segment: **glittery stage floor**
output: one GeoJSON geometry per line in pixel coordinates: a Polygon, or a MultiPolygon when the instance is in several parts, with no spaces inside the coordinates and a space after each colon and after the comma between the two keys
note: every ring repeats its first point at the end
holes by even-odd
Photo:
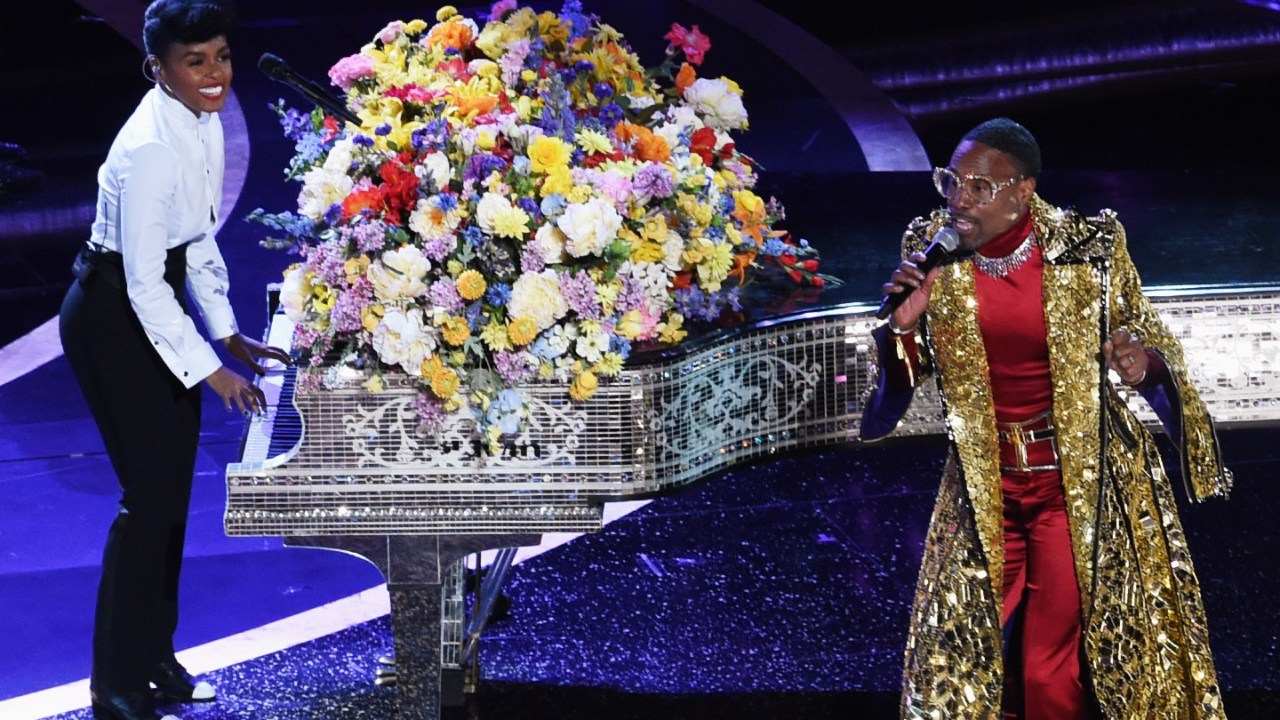
{"type": "MultiPolygon", "coordinates": [[[[1280,162],[1271,107],[1280,106],[1280,12],[1246,2],[1064,2],[1042,9],[996,1],[981,14],[949,2],[924,2],[914,17],[860,6],[851,22],[832,22],[816,3],[716,0],[584,1],[654,60],[670,22],[698,23],[714,42],[705,71],[740,81],[752,124],[739,145],[762,166],[760,189],[787,205],[787,227],[824,250],[824,270],[845,279],[823,302],[875,301],[906,221],[936,204],[926,168],[944,162],[958,136],[982,117],[1008,113],[1037,132],[1047,159],[1040,190],[1052,202],[1118,209],[1146,285],[1280,283],[1276,261],[1280,206],[1273,170],[1280,162]]],[[[596,718],[895,718],[907,612],[940,466],[941,442],[917,440],[791,456],[733,468],[517,565],[505,589],[512,606],[482,637],[479,691],[445,716],[522,720],[596,718]]],[[[87,720],[89,639],[102,538],[115,510],[116,482],[57,342],[55,315],[68,282],[69,262],[93,215],[94,175],[113,134],[145,88],[129,36],[143,4],[134,0],[51,0],[0,10],[0,86],[28,109],[0,116],[0,142],[19,142],[27,156],[7,164],[43,174],[37,187],[0,189],[0,555],[0,720],[87,720]],[[72,128],[46,119],[70,97],[81,103],[72,128]],[[50,36],[65,38],[67,53],[48,53],[50,36]]],[[[283,547],[277,538],[227,538],[222,529],[225,465],[237,460],[244,425],[208,397],[184,569],[180,647],[220,690],[219,703],[180,709],[189,720],[392,718],[396,691],[373,684],[378,658],[393,648],[380,574],[363,560],[336,553],[283,547]]],[[[262,229],[240,220],[255,208],[291,207],[298,187],[280,179],[291,150],[266,104],[301,99],[253,69],[261,52],[278,53],[305,76],[321,80],[332,61],[355,50],[390,19],[430,16],[437,5],[404,0],[239,2],[244,28],[234,37],[236,106],[225,113],[242,171],[220,243],[232,269],[234,303],[244,332],[265,329],[265,291],[292,259],[256,246],[262,229]]],[[[1217,665],[1232,720],[1280,719],[1280,576],[1273,572],[1280,539],[1270,508],[1280,507],[1280,428],[1248,427],[1222,431],[1226,460],[1237,476],[1234,498],[1181,508],[1197,571],[1202,581],[1217,665]]]]}

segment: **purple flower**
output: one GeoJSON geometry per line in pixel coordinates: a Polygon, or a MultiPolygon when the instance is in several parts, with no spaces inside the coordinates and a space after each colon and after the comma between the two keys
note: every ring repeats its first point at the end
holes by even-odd
{"type": "Polygon", "coordinates": [[[546,268],[546,262],[537,246],[533,244],[524,245],[520,255],[521,273],[540,273],[546,268]]]}
{"type": "Polygon", "coordinates": [[[625,274],[621,279],[621,287],[615,305],[615,312],[623,314],[632,310],[645,307],[645,296],[642,284],[635,277],[625,274]]]}
{"type": "Polygon", "coordinates": [[[497,372],[504,382],[510,385],[525,379],[532,373],[525,352],[502,351],[495,354],[495,363],[497,372]]]}
{"type": "Polygon", "coordinates": [[[576,273],[562,272],[559,279],[561,293],[569,307],[583,318],[591,320],[599,320],[601,316],[601,309],[596,297],[596,287],[595,282],[585,270],[580,270],[576,273]]]}
{"type": "Polygon", "coordinates": [[[428,291],[429,298],[432,305],[451,313],[458,313],[464,306],[464,302],[459,294],[453,281],[449,279],[440,279],[433,282],[428,291]]]}
{"type": "Polygon", "coordinates": [[[675,179],[670,169],[663,165],[655,163],[646,163],[635,174],[633,178],[633,186],[636,193],[656,198],[668,198],[674,193],[675,179]]]}
{"type": "Polygon", "coordinates": [[[428,434],[435,434],[443,425],[446,415],[444,408],[443,401],[426,393],[419,393],[414,402],[419,421],[419,427],[428,434]]]}

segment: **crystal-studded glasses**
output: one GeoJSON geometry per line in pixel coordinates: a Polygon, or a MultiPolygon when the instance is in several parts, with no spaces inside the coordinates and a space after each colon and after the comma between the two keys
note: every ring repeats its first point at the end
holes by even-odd
{"type": "Polygon", "coordinates": [[[998,193],[1014,185],[1024,178],[1020,175],[1002,182],[997,182],[985,175],[971,175],[959,176],[951,168],[936,167],[933,171],[933,182],[939,194],[949,202],[953,202],[961,191],[965,192],[976,205],[982,206],[991,203],[998,193]]]}

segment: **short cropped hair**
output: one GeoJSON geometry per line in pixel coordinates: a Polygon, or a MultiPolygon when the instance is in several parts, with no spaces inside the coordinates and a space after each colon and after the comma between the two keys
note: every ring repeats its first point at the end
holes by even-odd
{"type": "Polygon", "coordinates": [[[1008,118],[1001,117],[984,121],[968,132],[962,139],[981,143],[1000,151],[1009,157],[1021,175],[1034,178],[1039,176],[1041,169],[1041,155],[1039,146],[1033,135],[1022,125],[1008,118]]]}
{"type": "Polygon", "coordinates": [[[143,40],[146,53],[162,59],[173,44],[193,44],[205,42],[222,35],[226,35],[235,23],[234,11],[225,0],[155,0],[148,6],[144,17],[143,40]]]}

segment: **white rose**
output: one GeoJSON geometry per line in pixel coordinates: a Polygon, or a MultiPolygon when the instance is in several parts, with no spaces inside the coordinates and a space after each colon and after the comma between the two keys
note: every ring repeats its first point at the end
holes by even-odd
{"type": "Polygon", "coordinates": [[[512,205],[507,197],[499,193],[486,192],[477,203],[476,214],[476,219],[482,230],[489,234],[494,234],[495,229],[503,215],[511,211],[512,205]]]}
{"type": "Polygon", "coordinates": [[[407,373],[414,376],[421,376],[421,364],[434,353],[437,343],[429,326],[424,322],[422,314],[418,309],[405,310],[394,307],[388,307],[384,316],[373,331],[372,344],[375,351],[381,361],[390,366],[398,365],[407,373]]]}
{"type": "Polygon", "coordinates": [[[425,157],[415,169],[415,173],[421,178],[429,177],[434,184],[436,191],[441,191],[449,187],[452,176],[452,170],[447,156],[440,152],[432,152],[425,157]]]}
{"type": "Polygon", "coordinates": [[[281,284],[279,300],[285,311],[286,317],[295,324],[301,324],[305,318],[305,307],[310,294],[308,285],[305,281],[307,270],[303,264],[299,263],[292,266],[285,274],[281,284]]]}
{"type": "Polygon", "coordinates": [[[548,263],[563,263],[569,259],[565,251],[566,237],[562,231],[553,223],[547,223],[538,228],[533,241],[541,257],[548,263]]]}
{"type": "Polygon", "coordinates": [[[377,260],[370,264],[367,274],[378,298],[385,301],[393,301],[423,296],[427,289],[425,278],[431,267],[431,262],[415,245],[405,245],[397,249],[386,252],[377,260]]]}
{"type": "Polygon", "coordinates": [[[445,240],[451,243],[449,248],[450,253],[454,248],[452,243],[456,243],[455,232],[462,219],[462,215],[457,209],[447,212],[440,206],[439,195],[419,201],[410,216],[408,222],[409,227],[419,236],[425,239],[434,239],[445,240]]]}
{"type": "Polygon", "coordinates": [[[507,307],[508,317],[528,317],[534,320],[540,331],[548,329],[568,313],[569,308],[560,291],[558,277],[553,270],[547,269],[540,273],[523,273],[513,284],[511,294],[507,307]]]}
{"type": "Polygon", "coordinates": [[[684,91],[684,98],[698,113],[709,127],[719,130],[741,129],[747,127],[748,116],[740,96],[732,91],[727,83],[718,79],[698,78],[684,91]]]}
{"type": "Polygon", "coordinates": [[[567,238],[566,247],[567,252],[574,257],[599,256],[608,245],[615,239],[622,224],[622,218],[610,203],[600,198],[592,198],[585,203],[575,203],[568,205],[564,212],[557,220],[557,225],[567,238]]]}
{"type": "Polygon", "coordinates": [[[355,147],[351,138],[344,137],[336,141],[325,161],[322,165],[326,171],[345,175],[349,172],[354,156],[355,147]]]}
{"type": "Polygon", "coordinates": [[[334,173],[323,167],[317,167],[305,173],[302,179],[303,186],[298,199],[299,213],[314,220],[320,220],[332,205],[342,202],[350,193],[354,184],[352,178],[344,173],[334,173]]]}

